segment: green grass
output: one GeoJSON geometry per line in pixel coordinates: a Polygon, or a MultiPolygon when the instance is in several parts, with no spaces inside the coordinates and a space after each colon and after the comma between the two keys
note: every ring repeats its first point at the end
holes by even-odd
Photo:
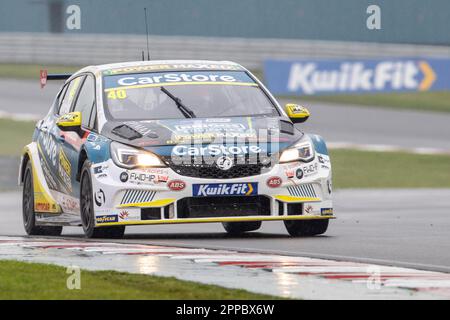
{"type": "Polygon", "coordinates": [[[347,188],[450,188],[450,156],[440,155],[420,155],[404,153],[390,152],[372,152],[348,150],[332,150],[330,153],[333,169],[333,178],[334,188],[338,189],[347,188]]]}
{"type": "Polygon", "coordinates": [[[61,300],[79,299],[86,300],[94,299],[111,300],[124,300],[131,299],[148,300],[152,299],[165,300],[186,300],[209,299],[215,300],[236,299],[254,300],[258,299],[280,299],[270,296],[255,294],[242,290],[227,289],[217,286],[200,284],[193,282],[183,281],[171,278],[114,272],[115,271],[81,271],[81,290],[68,290],[66,284],[68,276],[65,268],[51,265],[19,262],[13,261],[0,261],[0,300],[15,300],[19,299],[32,300],[39,299],[52,300],[56,299],[61,300]]]}
{"type": "Polygon", "coordinates": [[[35,126],[35,122],[25,121],[15,121],[7,119],[0,119],[0,156],[8,155],[13,156],[19,155],[23,149],[23,147],[31,142],[32,137],[35,126]]]}
{"type": "Polygon", "coordinates": [[[80,69],[82,67],[72,66],[44,65],[28,64],[6,64],[2,63],[4,64],[0,64],[0,78],[30,79],[39,79],[40,74],[40,70],[47,69],[49,73],[72,73],[80,69]]]}
{"type": "Polygon", "coordinates": [[[403,110],[433,111],[438,112],[450,112],[450,91],[444,91],[440,92],[425,92],[403,93],[368,94],[343,95],[321,96],[306,96],[291,98],[293,100],[297,101],[299,100],[309,102],[324,102],[365,106],[377,106],[403,110]]]}

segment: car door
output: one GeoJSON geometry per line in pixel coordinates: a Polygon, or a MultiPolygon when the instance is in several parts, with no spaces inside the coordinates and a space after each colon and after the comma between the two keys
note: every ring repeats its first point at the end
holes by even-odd
{"type": "Polygon", "coordinates": [[[67,83],[59,93],[56,99],[52,110],[42,122],[38,126],[37,142],[42,170],[48,186],[52,190],[70,195],[72,189],[65,176],[61,174],[61,152],[62,148],[61,146],[64,142],[64,133],[56,124],[58,118],[63,115],[69,113],[75,100],[77,93],[85,76],[80,76],[67,83]]]}
{"type": "Polygon", "coordinates": [[[92,130],[95,130],[96,122],[95,86],[95,79],[93,75],[89,74],[83,78],[80,88],[77,93],[73,104],[70,111],[73,112],[80,112],[82,123],[80,131],[68,131],[62,132],[60,141],[61,145],[61,149],[59,155],[59,170],[60,177],[64,177],[65,183],[70,195],[77,198],[79,197],[79,183],[76,178],[81,149],[87,137],[92,130]]]}

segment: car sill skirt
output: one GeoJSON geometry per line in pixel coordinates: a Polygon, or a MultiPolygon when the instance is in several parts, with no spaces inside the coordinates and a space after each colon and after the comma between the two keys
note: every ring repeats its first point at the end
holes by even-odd
{"type": "Polygon", "coordinates": [[[335,217],[331,215],[291,215],[289,216],[256,216],[234,217],[224,217],[202,218],[174,219],[147,220],[127,221],[105,223],[97,224],[96,227],[102,227],[122,225],[150,225],[173,224],[200,223],[209,223],[232,222],[260,221],[274,221],[297,220],[318,220],[335,219],[335,217]]]}

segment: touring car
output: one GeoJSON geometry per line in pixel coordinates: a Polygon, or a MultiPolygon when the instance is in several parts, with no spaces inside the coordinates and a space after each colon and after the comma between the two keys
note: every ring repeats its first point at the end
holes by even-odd
{"type": "Polygon", "coordinates": [[[305,122],[311,114],[304,106],[292,104],[282,107],[259,80],[241,65],[231,62],[199,61],[172,61],[133,62],[86,67],[72,75],[49,75],[41,73],[42,86],[51,79],[65,80],[46,116],[37,123],[31,142],[24,149],[20,164],[19,182],[23,187],[23,221],[26,232],[31,235],[60,235],[64,226],[82,226],[86,237],[123,237],[126,226],[168,224],[220,222],[228,233],[238,234],[259,229],[263,221],[283,220],[289,234],[293,236],[317,235],[325,232],[333,216],[331,163],[325,142],[320,136],[305,133],[294,124],[305,122]]]}

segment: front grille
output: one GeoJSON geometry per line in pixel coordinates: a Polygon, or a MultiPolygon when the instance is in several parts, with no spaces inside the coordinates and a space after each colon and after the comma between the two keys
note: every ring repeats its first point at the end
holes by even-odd
{"type": "Polygon", "coordinates": [[[229,179],[254,176],[260,175],[265,167],[261,164],[242,164],[236,165],[229,169],[225,171],[220,169],[214,165],[172,165],[170,166],[173,170],[179,174],[184,176],[211,179],[229,179]]]}
{"type": "Polygon", "coordinates": [[[216,217],[248,216],[270,215],[270,199],[264,196],[250,196],[246,197],[237,196],[233,197],[219,197],[193,198],[185,198],[177,202],[178,218],[193,218],[216,217]]]}
{"type": "Polygon", "coordinates": [[[248,156],[239,158],[235,157],[234,160],[234,165],[228,170],[221,170],[216,164],[216,158],[198,157],[200,158],[192,157],[188,162],[182,162],[174,161],[169,157],[165,157],[164,161],[169,167],[182,176],[194,177],[208,179],[229,179],[247,177],[259,175],[268,171],[271,169],[271,157],[262,157],[258,156],[254,158],[249,158],[248,156]]]}

